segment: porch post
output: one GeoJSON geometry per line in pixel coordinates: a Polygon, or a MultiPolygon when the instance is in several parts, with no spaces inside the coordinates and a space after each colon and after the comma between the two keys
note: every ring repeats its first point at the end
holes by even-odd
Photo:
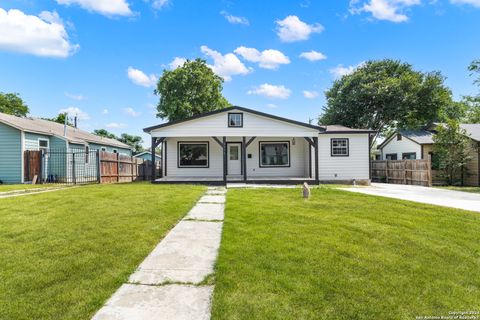
{"type": "Polygon", "coordinates": [[[152,137],[151,140],[151,180],[152,182],[155,181],[155,151],[157,140],[155,137],[152,137]]]}
{"type": "Polygon", "coordinates": [[[247,179],[247,175],[246,158],[247,160],[246,153],[246,137],[244,136],[242,140],[242,160],[243,178],[243,179],[246,184],[247,179]]]}
{"type": "Polygon", "coordinates": [[[227,182],[227,147],[226,138],[224,135],[223,140],[223,180],[226,185],[227,182]]]}
{"type": "Polygon", "coordinates": [[[313,137],[314,146],[315,156],[315,183],[318,184],[319,184],[319,158],[318,141],[318,137],[313,137]]]}

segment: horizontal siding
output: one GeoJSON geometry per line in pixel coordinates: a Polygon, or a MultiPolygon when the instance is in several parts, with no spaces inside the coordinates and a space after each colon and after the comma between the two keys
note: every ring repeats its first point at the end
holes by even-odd
{"type": "Polygon", "coordinates": [[[402,159],[402,153],[406,153],[415,152],[416,154],[416,159],[421,159],[421,145],[420,145],[405,137],[402,137],[402,140],[398,141],[397,140],[396,136],[394,136],[389,143],[386,144],[382,149],[382,160],[386,160],[386,154],[397,154],[397,159],[400,160],[402,159]]]}
{"type": "MultiPolygon", "coordinates": [[[[306,168],[306,160],[308,160],[308,149],[306,146],[307,142],[302,138],[295,138],[295,146],[291,137],[265,138],[259,138],[255,139],[245,151],[253,156],[249,159],[247,155],[247,177],[304,177],[306,172],[308,173],[308,165],[306,168]],[[264,168],[260,168],[259,161],[259,145],[260,141],[290,141],[290,167],[264,168]]],[[[220,145],[212,138],[199,138],[185,137],[183,138],[169,138],[166,140],[167,146],[167,177],[223,177],[223,151],[220,145]],[[178,154],[177,147],[179,141],[209,141],[209,168],[178,168],[178,154]]],[[[241,142],[241,138],[229,137],[226,142],[241,142]]]]}
{"type": "Polygon", "coordinates": [[[49,142],[49,147],[50,145],[50,136],[33,133],[25,132],[25,138],[24,142],[25,146],[25,150],[39,150],[39,139],[48,140],[49,142]]]}
{"type": "Polygon", "coordinates": [[[315,136],[318,132],[317,130],[257,115],[245,112],[243,112],[243,128],[234,128],[228,127],[228,112],[222,113],[194,120],[189,121],[152,131],[152,136],[159,137],[196,137],[203,136],[207,137],[216,136],[249,136],[282,137],[287,136],[294,137],[315,136]]]}
{"type": "Polygon", "coordinates": [[[117,147],[114,147],[103,145],[91,143],[90,142],[89,146],[91,150],[98,150],[105,147],[106,151],[112,153],[115,148],[117,150],[119,154],[130,156],[132,155],[132,153],[130,149],[121,148],[117,147]]]}
{"type": "Polygon", "coordinates": [[[334,180],[346,180],[359,179],[357,180],[369,179],[369,139],[368,134],[321,134],[319,137],[319,179],[327,181],[334,180]],[[332,157],[331,154],[330,144],[332,138],[349,138],[349,157],[332,157]]]}
{"type": "Polygon", "coordinates": [[[0,180],[4,183],[21,183],[22,166],[21,132],[17,129],[13,128],[2,123],[0,123],[0,180]]]}

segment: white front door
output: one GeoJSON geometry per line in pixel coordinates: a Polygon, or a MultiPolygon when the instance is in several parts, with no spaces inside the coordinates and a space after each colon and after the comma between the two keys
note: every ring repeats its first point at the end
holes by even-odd
{"type": "Polygon", "coordinates": [[[241,143],[228,143],[227,146],[227,154],[228,164],[227,162],[228,175],[241,175],[242,172],[241,167],[241,161],[242,157],[241,152],[241,143]]]}

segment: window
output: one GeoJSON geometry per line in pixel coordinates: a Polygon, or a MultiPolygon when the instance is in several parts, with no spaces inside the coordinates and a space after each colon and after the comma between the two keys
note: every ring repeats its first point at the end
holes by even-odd
{"type": "Polygon", "coordinates": [[[117,149],[113,149],[112,152],[114,153],[118,153],[118,150],[117,149]]]}
{"type": "Polygon", "coordinates": [[[285,142],[259,142],[260,154],[260,167],[286,167],[290,166],[290,162],[289,141],[285,142]]]}
{"type": "Polygon", "coordinates": [[[239,160],[239,146],[237,145],[234,145],[230,146],[230,160],[239,160]]]}
{"type": "Polygon", "coordinates": [[[397,160],[397,154],[395,153],[393,154],[386,154],[386,160],[397,160]]]}
{"type": "Polygon", "coordinates": [[[402,153],[402,159],[405,160],[415,160],[416,158],[416,154],[415,152],[412,152],[408,153],[402,153]]]}
{"type": "Polygon", "coordinates": [[[228,113],[228,127],[243,127],[243,114],[241,113],[228,113]]]}
{"type": "Polygon", "coordinates": [[[182,167],[189,168],[187,167],[196,168],[205,167],[205,168],[209,166],[208,160],[209,156],[209,146],[208,142],[178,142],[178,167],[182,167]]]}
{"type": "Polygon", "coordinates": [[[397,134],[397,141],[401,141],[402,139],[402,135],[401,134],[397,134]]]}
{"type": "Polygon", "coordinates": [[[106,150],[106,147],[101,147],[101,151],[106,152],[107,148],[106,150]]]}
{"type": "Polygon", "coordinates": [[[39,139],[38,142],[39,150],[43,150],[44,152],[48,150],[49,146],[49,140],[43,139],[39,139]]]}
{"type": "Polygon", "coordinates": [[[332,138],[331,141],[331,156],[349,156],[349,142],[348,138],[332,138]]]}
{"type": "Polygon", "coordinates": [[[89,153],[90,149],[89,151],[89,146],[85,146],[85,163],[88,164],[89,162],[89,153]]]}

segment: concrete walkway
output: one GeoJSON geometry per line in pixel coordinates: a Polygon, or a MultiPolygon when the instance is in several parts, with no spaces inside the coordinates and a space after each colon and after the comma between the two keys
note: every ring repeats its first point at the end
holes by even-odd
{"type": "Polygon", "coordinates": [[[208,188],[207,192],[190,211],[184,219],[177,224],[147,257],[130,277],[128,283],[122,285],[99,311],[94,315],[93,320],[147,320],[151,319],[160,320],[210,319],[210,310],[213,285],[201,285],[206,278],[214,273],[214,266],[220,244],[224,215],[224,208],[226,188],[208,188]]]}
{"type": "Polygon", "coordinates": [[[480,194],[469,193],[465,192],[442,189],[408,185],[374,183],[368,187],[341,188],[343,190],[366,194],[393,198],[412,201],[421,203],[430,204],[454,208],[480,212],[480,194]]]}

